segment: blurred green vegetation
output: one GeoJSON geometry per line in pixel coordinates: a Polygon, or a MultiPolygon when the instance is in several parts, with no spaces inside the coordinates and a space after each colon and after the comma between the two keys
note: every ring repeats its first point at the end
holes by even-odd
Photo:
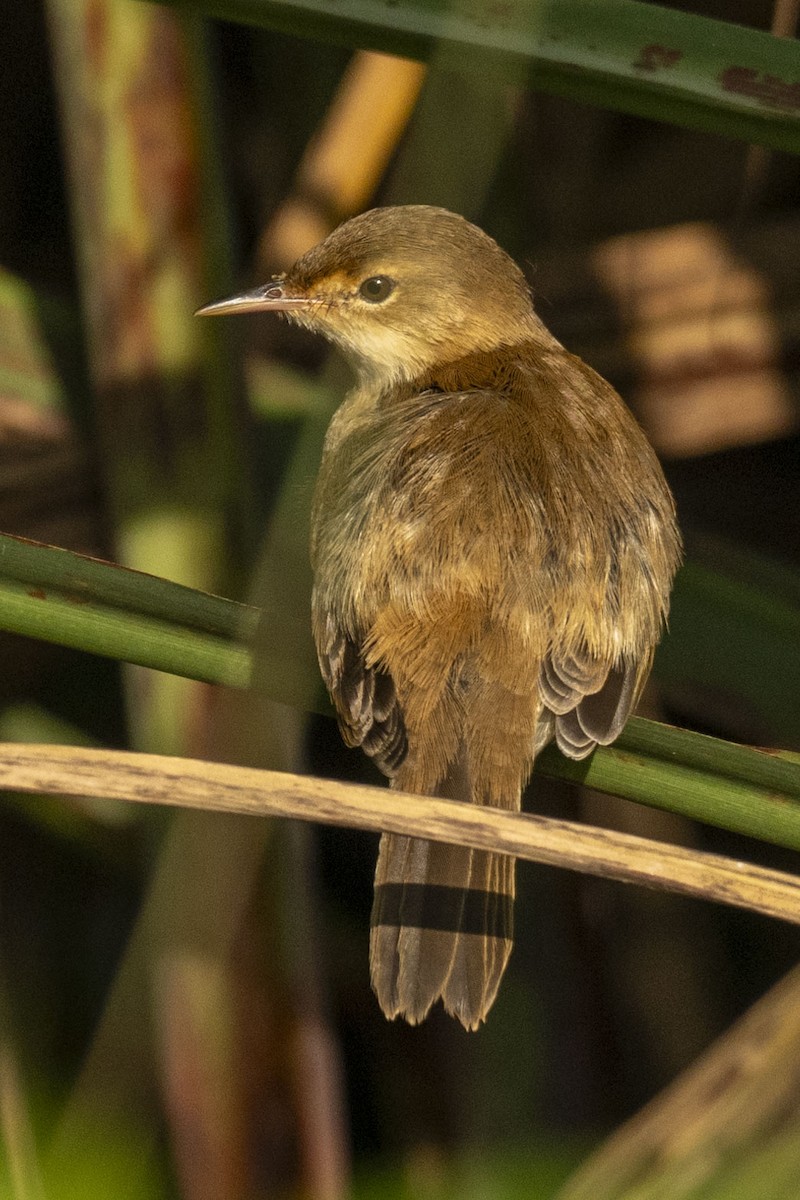
{"type": "MultiPolygon", "coordinates": [[[[0,128],[0,530],[149,571],[151,578],[0,537],[0,738],[175,750],[211,758],[372,779],[321,716],[305,728],[299,712],[324,707],[307,625],[306,513],[325,422],[347,382],[338,366],[320,368],[320,349],[283,328],[192,322],[193,309],[240,280],[282,269],[262,249],[288,196],[325,223],[344,215],[334,196],[303,193],[297,167],[335,103],[353,46],[424,57],[430,69],[411,122],[390,150],[375,200],[445,203],[480,221],[525,264],[557,258],[532,276],[542,317],[576,349],[585,341],[616,362],[619,387],[637,382],[622,323],[592,269],[592,248],[612,235],[685,221],[716,223],[735,249],[740,230],[783,230],[747,262],[764,277],[788,402],[797,411],[797,160],[788,153],[754,161],[747,141],[795,153],[800,146],[798,43],[769,36],[762,6],[695,5],[698,14],[620,0],[519,5],[220,0],[163,7],[126,0],[47,0],[1,16],[5,56],[0,128]],[[231,687],[208,687],[99,661],[97,654],[231,687]]],[[[3,797],[0,819],[0,1198],[359,1196],[553,1197],[592,1143],[675,1077],[798,957],[797,932],[754,918],[542,869],[520,871],[518,943],[503,993],[486,1029],[472,1039],[437,1014],[417,1031],[384,1023],[367,989],[366,936],[374,847],[362,836],[253,828],[251,823],[3,797]]],[[[721,739],[799,750],[800,442],[795,421],[767,446],[757,441],[667,462],[689,548],[656,667],[660,716],[721,739]]],[[[793,764],[640,722],[588,766],[588,782],[640,799],[623,781],[645,762],[648,800],[708,823],[592,797],[563,782],[564,763],[541,764],[562,782],[535,777],[528,804],[795,870],[796,833],[774,834],[796,826],[793,764]]],[[[701,1174],[663,1185],[659,1142],[634,1183],[601,1176],[593,1197],[795,1198],[800,1171],[794,1031],[775,1015],[763,1043],[782,1035],[783,1109],[764,1107],[716,1127],[701,1174]]],[[[729,1072],[732,1094],[756,1094],[755,1077],[729,1072]]]]}

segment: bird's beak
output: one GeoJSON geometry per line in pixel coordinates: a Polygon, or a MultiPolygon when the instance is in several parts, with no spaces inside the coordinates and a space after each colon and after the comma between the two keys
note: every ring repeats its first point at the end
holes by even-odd
{"type": "Polygon", "coordinates": [[[276,312],[288,312],[310,306],[309,298],[299,295],[292,295],[288,293],[282,281],[274,281],[250,291],[206,305],[197,310],[195,315],[211,316],[269,311],[276,312]]]}

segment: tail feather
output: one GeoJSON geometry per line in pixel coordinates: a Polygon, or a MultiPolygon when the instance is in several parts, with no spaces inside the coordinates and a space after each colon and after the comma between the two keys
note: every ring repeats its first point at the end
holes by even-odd
{"type": "MultiPolygon", "coordinates": [[[[371,924],[370,957],[372,984],[385,1015],[391,1018],[402,1016],[411,1023],[421,1022],[437,1000],[468,1029],[476,1029],[485,1018],[495,998],[512,949],[515,863],[509,856],[386,833],[381,840],[371,924]]],[[[432,753],[421,753],[417,733],[417,754],[409,754],[392,783],[394,787],[433,794],[445,798],[512,809],[519,808],[521,786],[531,761],[539,704],[534,695],[516,696],[502,684],[471,676],[470,718],[465,724],[444,778],[431,778],[432,753]],[[529,745],[528,758],[518,747],[529,745]]]]}
{"type": "Polygon", "coordinates": [[[377,871],[370,946],[372,986],[387,1017],[402,1016],[411,1023],[422,1022],[437,999],[469,1030],[478,1027],[494,1001],[511,950],[513,933],[514,861],[506,856],[390,834],[382,837],[377,871]]]}
{"type": "Polygon", "coordinates": [[[455,951],[450,973],[442,992],[444,1008],[469,1029],[475,1029],[485,1017],[494,1001],[511,952],[513,941],[513,904],[515,880],[515,862],[508,857],[476,850],[472,852],[469,886],[472,895],[482,893],[482,933],[460,933],[455,940],[455,951]]]}

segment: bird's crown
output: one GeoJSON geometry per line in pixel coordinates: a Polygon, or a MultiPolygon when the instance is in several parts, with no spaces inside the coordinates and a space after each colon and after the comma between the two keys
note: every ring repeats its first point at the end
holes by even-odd
{"type": "Polygon", "coordinates": [[[287,298],[306,301],[287,310],[290,317],[336,341],[369,373],[398,378],[411,378],[437,363],[479,350],[489,350],[520,339],[535,322],[528,288],[521,270],[493,239],[464,218],[441,208],[420,205],[381,208],[368,211],[342,224],[321,243],[303,255],[278,283],[287,298]]]}

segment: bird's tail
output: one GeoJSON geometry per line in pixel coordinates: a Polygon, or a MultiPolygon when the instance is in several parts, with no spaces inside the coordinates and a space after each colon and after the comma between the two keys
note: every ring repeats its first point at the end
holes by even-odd
{"type": "MultiPolygon", "coordinates": [[[[442,998],[445,1009],[468,1029],[475,1029],[484,1019],[495,997],[512,948],[515,861],[508,856],[393,834],[384,834],[381,840],[371,921],[370,956],[372,986],[387,1018],[401,1016],[414,1025],[424,1019],[437,999],[442,998]]],[[[448,797],[461,790],[451,777],[436,792],[448,797]]]]}

